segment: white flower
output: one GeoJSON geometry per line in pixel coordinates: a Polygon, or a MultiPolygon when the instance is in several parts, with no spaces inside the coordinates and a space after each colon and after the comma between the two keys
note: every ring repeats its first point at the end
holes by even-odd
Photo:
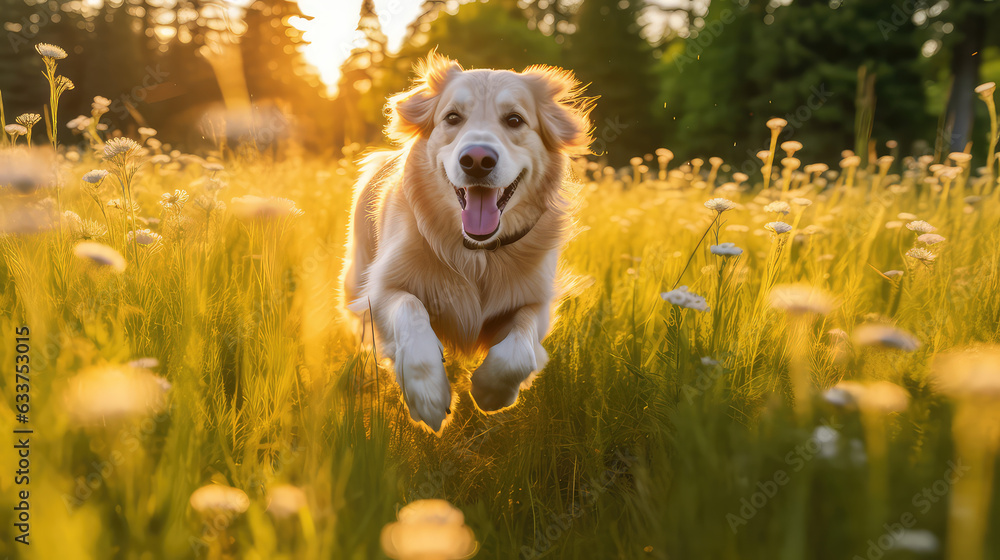
{"type": "Polygon", "coordinates": [[[138,213],[140,209],[138,204],[134,202],[130,205],[125,203],[121,198],[117,198],[109,200],[106,204],[107,207],[123,212],[138,213]]]}
{"type": "Polygon", "coordinates": [[[977,86],[974,90],[983,100],[987,99],[993,96],[996,86],[995,82],[987,82],[977,86]]]}
{"type": "Polygon", "coordinates": [[[180,188],[171,193],[164,193],[161,197],[159,204],[165,209],[180,212],[183,208],[189,198],[188,193],[180,188]]]}
{"type": "Polygon", "coordinates": [[[688,291],[688,286],[682,286],[668,292],[661,293],[661,298],[670,303],[681,307],[693,309],[704,312],[710,309],[703,297],[688,291]]]}
{"type": "Polygon", "coordinates": [[[402,560],[433,559],[438,560],[455,560],[471,557],[477,548],[475,536],[471,529],[465,525],[463,513],[444,500],[432,499],[415,501],[400,509],[397,515],[398,521],[385,526],[381,533],[381,545],[386,555],[392,558],[402,560]]]}
{"type": "Polygon", "coordinates": [[[783,234],[788,232],[792,230],[792,226],[784,222],[778,221],[766,223],[764,228],[776,234],[783,234]]]}
{"type": "Polygon", "coordinates": [[[828,459],[835,457],[839,448],[840,433],[835,429],[825,425],[822,425],[815,428],[812,435],[812,439],[818,444],[819,450],[818,454],[822,457],[828,459]]]}
{"type": "Polygon", "coordinates": [[[127,239],[130,244],[134,240],[136,244],[144,246],[154,246],[162,241],[162,236],[148,229],[141,229],[128,232],[127,239]]]}
{"type": "Polygon", "coordinates": [[[902,221],[890,221],[886,223],[885,227],[888,229],[898,229],[902,227],[904,225],[902,221]]]}
{"type": "Polygon", "coordinates": [[[927,222],[922,220],[916,220],[906,224],[906,228],[917,233],[923,234],[924,233],[932,233],[938,229],[927,222]]]}
{"type": "Polygon", "coordinates": [[[157,134],[157,130],[149,127],[141,127],[136,131],[144,138],[155,136],[157,134]]]}
{"type": "Polygon", "coordinates": [[[787,202],[781,201],[774,201],[764,206],[764,211],[770,213],[775,213],[788,214],[791,210],[790,206],[787,202]]]}
{"type": "Polygon", "coordinates": [[[47,43],[40,43],[35,46],[35,49],[41,56],[57,60],[66,58],[67,54],[65,50],[58,46],[47,43]]]}
{"type": "Polygon", "coordinates": [[[118,251],[111,247],[97,242],[85,241],[77,244],[73,250],[74,255],[83,260],[90,262],[100,268],[108,268],[117,273],[123,272],[126,267],[126,262],[124,258],[118,251]]]}
{"type": "Polygon", "coordinates": [[[833,298],[823,290],[802,284],[788,284],[775,286],[771,291],[769,297],[771,307],[795,315],[808,313],[827,314],[834,306],[833,298]]]}
{"type": "Polygon", "coordinates": [[[96,96],[93,98],[92,107],[93,109],[99,111],[108,109],[112,101],[102,96],[96,96]]]}
{"type": "Polygon", "coordinates": [[[167,400],[166,395],[156,376],[145,370],[122,366],[99,366],[86,369],[71,378],[63,395],[64,404],[69,415],[76,422],[91,425],[101,425],[110,420],[158,413],[166,408],[167,400]]]}
{"type": "Polygon", "coordinates": [[[124,137],[111,138],[105,145],[104,150],[105,157],[109,159],[114,158],[118,156],[127,157],[139,150],[140,146],[132,139],[124,137]]]}
{"type": "Polygon", "coordinates": [[[704,203],[705,207],[713,211],[720,213],[730,210],[736,207],[735,203],[725,198],[714,198],[704,203]]]}
{"type": "Polygon", "coordinates": [[[211,163],[205,162],[207,163],[203,163],[203,168],[208,171],[213,172],[218,172],[223,170],[224,166],[218,163],[211,163]]]}
{"type": "Polygon", "coordinates": [[[891,279],[896,279],[901,278],[904,274],[904,272],[900,270],[891,270],[883,272],[883,275],[891,279]]]}
{"type": "Polygon", "coordinates": [[[110,173],[106,170],[97,169],[89,171],[82,176],[82,180],[88,183],[93,184],[97,184],[101,182],[110,173]]]}
{"type": "Polygon", "coordinates": [[[907,351],[914,351],[922,345],[915,337],[906,331],[895,327],[878,324],[868,324],[857,327],[854,332],[854,342],[863,346],[879,346],[907,351]]]}
{"type": "Polygon", "coordinates": [[[239,489],[220,484],[209,484],[199,488],[192,493],[189,500],[192,509],[202,514],[239,514],[245,512],[249,507],[250,501],[246,493],[239,489]]]}
{"type": "Polygon", "coordinates": [[[730,256],[738,256],[744,251],[733,243],[729,242],[725,242],[717,245],[710,245],[710,251],[712,254],[729,257],[730,256]]]}
{"type": "Polygon", "coordinates": [[[944,241],[945,239],[944,237],[938,234],[932,233],[926,233],[918,236],[916,241],[929,245],[935,244],[944,241]]]}
{"type": "Polygon", "coordinates": [[[16,137],[19,136],[26,136],[28,132],[27,128],[22,125],[18,124],[7,124],[3,129],[9,134],[16,137]]]}
{"type": "Polygon", "coordinates": [[[772,130],[779,130],[783,128],[788,124],[786,120],[781,118],[772,118],[767,121],[766,124],[767,127],[772,130]]]}
{"type": "Polygon", "coordinates": [[[706,356],[700,358],[700,361],[703,366],[709,367],[713,367],[719,365],[719,362],[711,357],[706,356]]]}
{"type": "Polygon", "coordinates": [[[70,129],[75,130],[82,131],[87,129],[90,125],[92,121],[91,117],[80,115],[67,122],[66,126],[70,129]]]}
{"type": "Polygon", "coordinates": [[[295,486],[287,484],[271,487],[267,493],[268,501],[267,512],[276,518],[287,518],[297,514],[300,511],[307,506],[307,496],[303,490],[295,486]]]}
{"type": "Polygon", "coordinates": [[[926,263],[932,263],[938,256],[925,249],[921,248],[912,248],[906,252],[906,256],[920,261],[926,263]]]}
{"type": "Polygon", "coordinates": [[[791,203],[799,206],[806,207],[812,205],[812,200],[806,198],[796,197],[791,200],[791,203]]]}
{"type": "Polygon", "coordinates": [[[932,368],[932,382],[935,389],[954,398],[977,400],[992,408],[1000,396],[1000,347],[991,345],[981,345],[943,354],[935,358],[932,368]]]}
{"type": "Polygon", "coordinates": [[[917,215],[910,213],[904,212],[900,212],[902,213],[897,214],[897,219],[909,222],[910,221],[914,221],[918,220],[917,215]]]}

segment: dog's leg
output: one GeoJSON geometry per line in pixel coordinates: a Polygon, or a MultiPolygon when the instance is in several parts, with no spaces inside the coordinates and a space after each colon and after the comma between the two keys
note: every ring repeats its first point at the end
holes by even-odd
{"type": "Polygon", "coordinates": [[[509,325],[509,331],[499,343],[491,347],[486,358],[472,375],[472,395],[480,409],[487,412],[499,410],[515,403],[521,388],[527,388],[530,384],[534,373],[543,369],[548,360],[548,355],[539,342],[548,332],[548,310],[540,305],[530,305],[521,308],[512,316],[509,325]]]}
{"type": "Polygon", "coordinates": [[[377,317],[380,313],[376,310],[376,323],[384,339],[386,355],[393,359],[397,382],[400,386],[411,417],[418,422],[423,422],[435,432],[439,432],[443,422],[450,410],[452,395],[443,362],[443,348],[431,327],[429,316],[424,306],[417,297],[409,293],[398,291],[383,300],[377,308],[385,310],[383,317],[377,317]]]}

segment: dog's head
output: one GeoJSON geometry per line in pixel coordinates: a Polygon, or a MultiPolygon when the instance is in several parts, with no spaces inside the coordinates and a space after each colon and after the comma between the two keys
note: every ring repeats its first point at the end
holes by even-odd
{"type": "Polygon", "coordinates": [[[435,210],[451,217],[456,230],[460,227],[466,238],[476,244],[490,244],[500,236],[516,234],[531,218],[528,206],[534,206],[534,218],[558,185],[567,156],[586,153],[590,143],[589,104],[580,97],[581,86],[570,72],[552,67],[532,66],[522,72],[487,70],[463,70],[457,62],[432,52],[418,67],[419,79],[413,88],[392,98],[389,103],[389,136],[398,142],[411,143],[425,163],[424,172],[434,178],[419,187],[435,191],[420,194],[433,202],[435,210]]]}

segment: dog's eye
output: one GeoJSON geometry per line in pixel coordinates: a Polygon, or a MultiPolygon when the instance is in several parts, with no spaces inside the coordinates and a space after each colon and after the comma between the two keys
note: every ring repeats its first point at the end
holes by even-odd
{"type": "Polygon", "coordinates": [[[450,112],[445,118],[445,122],[450,125],[456,125],[461,123],[462,119],[461,115],[455,112],[450,112]]]}
{"type": "Polygon", "coordinates": [[[524,124],[524,119],[520,115],[516,114],[510,114],[505,118],[505,122],[508,127],[513,128],[517,128],[524,124]]]}

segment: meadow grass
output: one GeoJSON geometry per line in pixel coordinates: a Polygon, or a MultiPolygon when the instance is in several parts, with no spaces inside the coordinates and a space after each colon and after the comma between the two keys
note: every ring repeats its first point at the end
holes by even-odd
{"type": "MultiPolygon", "coordinates": [[[[5,233],[0,240],[0,364],[15,363],[14,329],[31,327],[31,546],[13,544],[15,494],[13,454],[0,479],[1,554],[27,559],[126,558],[380,558],[379,533],[404,504],[440,497],[460,508],[480,544],[479,558],[679,558],[748,559],[941,558],[973,560],[1000,556],[1000,485],[996,484],[996,354],[982,353],[972,397],[939,381],[960,377],[941,357],[972,345],[995,348],[1000,334],[1000,202],[991,170],[974,171],[960,154],[947,161],[845,158],[842,173],[805,166],[770,149],[762,160],[775,175],[724,182],[742,162],[708,168],[699,160],[664,168],[670,158],[648,158],[622,173],[577,161],[579,222],[561,262],[577,280],[545,345],[552,360],[514,408],[490,416],[477,412],[467,392],[476,361],[448,356],[447,372],[460,399],[452,422],[438,438],[410,424],[391,373],[360,340],[340,311],[339,277],[357,153],[354,145],[338,160],[290,156],[277,159],[249,151],[199,156],[173,151],[150,136],[118,162],[91,128],[89,149],[60,149],[50,187],[2,176],[5,233]],[[210,482],[239,488],[250,500],[241,507],[192,508],[191,494],[210,482]],[[267,508],[276,486],[300,487],[307,499],[294,515],[267,508]],[[932,225],[944,241],[918,241],[921,219],[932,225]],[[111,385],[121,372],[159,387],[111,385]],[[90,252],[86,240],[111,247],[123,261],[90,252]],[[80,179],[95,167],[113,171],[94,186],[80,179]],[[743,251],[734,257],[709,247],[729,242],[743,251]]],[[[11,407],[1,408],[2,433],[21,427],[11,407]]],[[[24,147],[7,148],[8,162],[31,162],[24,147]]],[[[11,374],[0,385],[5,403],[16,403],[11,374]]]]}

